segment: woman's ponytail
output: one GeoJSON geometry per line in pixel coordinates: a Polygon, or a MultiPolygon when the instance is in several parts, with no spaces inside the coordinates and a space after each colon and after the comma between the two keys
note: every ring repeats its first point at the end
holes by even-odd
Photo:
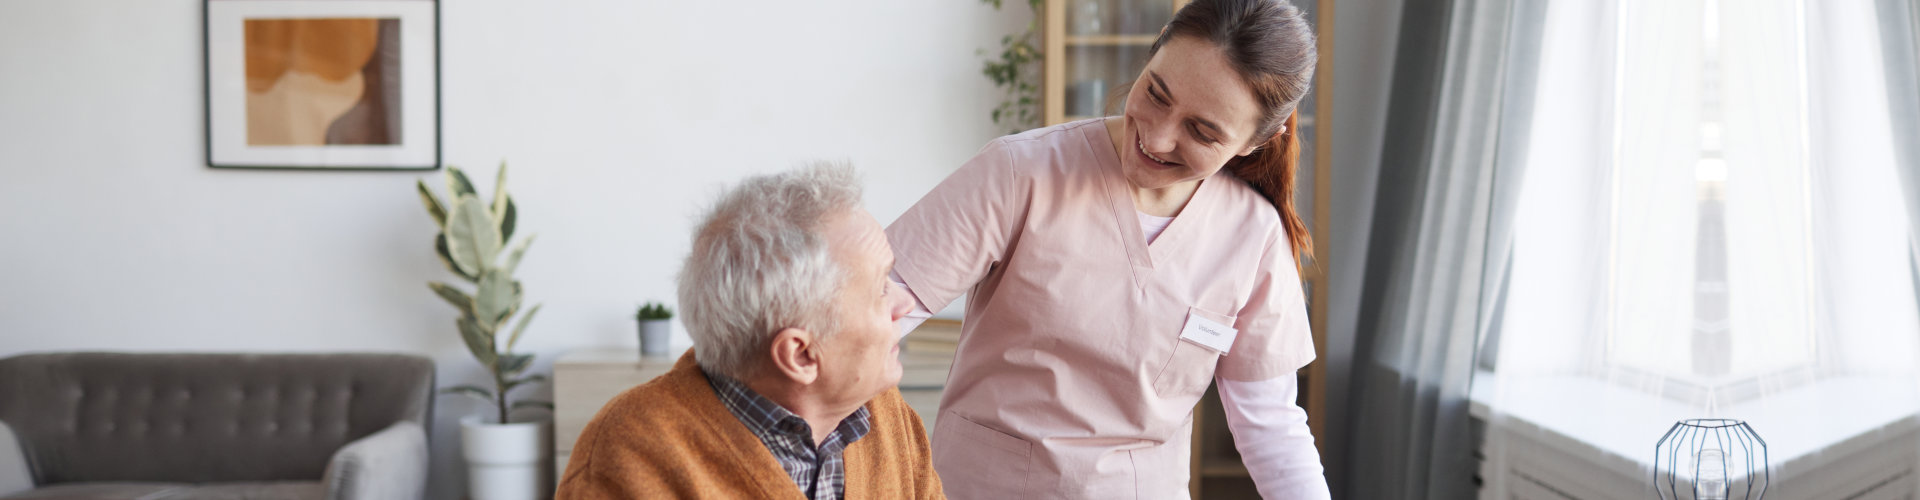
{"type": "Polygon", "coordinates": [[[1305,262],[1314,258],[1312,240],[1306,224],[1294,207],[1294,184],[1298,167],[1299,148],[1296,130],[1298,111],[1286,117],[1282,132],[1247,156],[1237,158],[1226,165],[1230,172],[1247,183],[1271,202],[1278,212],[1292,252],[1296,259],[1296,269],[1304,274],[1305,262]]]}

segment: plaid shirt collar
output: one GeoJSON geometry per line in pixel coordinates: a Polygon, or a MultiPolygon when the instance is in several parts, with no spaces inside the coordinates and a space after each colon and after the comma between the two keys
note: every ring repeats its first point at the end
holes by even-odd
{"type": "Polygon", "coordinates": [[[811,427],[804,419],[751,390],[743,383],[724,375],[706,372],[710,384],[723,404],[740,421],[768,448],[807,498],[814,500],[838,500],[844,497],[845,469],[843,453],[845,448],[868,434],[871,424],[869,411],[863,406],[841,421],[835,430],[816,446],[813,442],[811,427]]]}

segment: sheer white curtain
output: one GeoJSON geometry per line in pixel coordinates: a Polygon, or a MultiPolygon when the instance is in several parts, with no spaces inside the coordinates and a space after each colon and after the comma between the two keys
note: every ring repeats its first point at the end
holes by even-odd
{"type": "Polygon", "coordinates": [[[1822,256],[1820,274],[1832,298],[1823,302],[1822,327],[1831,332],[1842,372],[1915,378],[1920,344],[1920,328],[1913,285],[1912,232],[1901,185],[1902,169],[1910,176],[1919,165],[1900,162],[1898,141],[1914,141],[1914,135],[1900,136],[1893,123],[1896,118],[1913,119],[1911,108],[1902,110],[1894,105],[1903,97],[1910,103],[1916,89],[1890,87],[1887,73],[1911,72],[1916,60],[1893,61],[1885,58],[1875,6],[1867,2],[1842,2],[1809,11],[1810,32],[1821,42],[1812,44],[1814,126],[1812,136],[1815,164],[1820,166],[1813,200],[1822,226],[1816,229],[1816,252],[1822,256]]]}
{"type": "MultiPolygon", "coordinates": [[[[1488,488],[1498,499],[1534,491],[1582,491],[1598,497],[1647,493],[1654,444],[1676,419],[1712,417],[1747,420],[1769,441],[1778,491],[1791,497],[1810,488],[1847,487],[1830,469],[1865,451],[1839,446],[1863,434],[1911,439],[1920,427],[1920,313],[1916,309],[1915,237],[1920,208],[1920,169],[1913,157],[1913,73],[1912,41],[1912,0],[1822,2],[1811,0],[1617,0],[1550,3],[1534,119],[1518,203],[1511,272],[1492,350],[1499,362],[1475,380],[1475,407],[1489,424],[1486,444],[1488,488]]],[[[1897,463],[1912,471],[1910,452],[1897,463]]]]}
{"type": "MultiPolygon", "coordinates": [[[[1892,117],[1897,162],[1907,203],[1911,242],[1910,246],[1913,265],[1920,271],[1920,7],[1915,0],[1878,0],[1876,5],[1881,33],[1882,58],[1885,63],[1890,113],[1892,117]]],[[[1920,272],[1916,272],[1913,284],[1920,291],[1920,272]]]]}

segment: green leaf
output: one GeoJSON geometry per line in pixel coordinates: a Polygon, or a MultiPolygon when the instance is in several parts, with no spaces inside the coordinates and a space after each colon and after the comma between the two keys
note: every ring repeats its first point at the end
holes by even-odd
{"type": "Polygon", "coordinates": [[[513,291],[510,306],[500,320],[500,324],[503,328],[506,322],[515,314],[519,311],[523,303],[523,287],[520,281],[514,280],[512,284],[513,291]]]}
{"type": "Polygon", "coordinates": [[[445,266],[452,272],[471,283],[477,282],[476,277],[468,275],[465,271],[459,268],[454,262],[449,249],[445,233],[441,233],[436,236],[436,251],[445,266]]]}
{"type": "Polygon", "coordinates": [[[512,409],[517,410],[527,408],[535,408],[544,409],[550,411],[554,410],[554,405],[550,402],[526,400],[522,400],[512,404],[512,409]]]}
{"type": "Polygon", "coordinates": [[[466,345],[478,361],[490,368],[494,366],[498,356],[494,347],[492,336],[481,329],[471,316],[464,316],[456,321],[458,328],[466,345]]]}
{"type": "Polygon", "coordinates": [[[449,303],[460,309],[464,316],[472,314],[473,301],[472,298],[465,293],[449,285],[439,282],[431,282],[427,285],[438,295],[449,303]]]}
{"type": "Polygon", "coordinates": [[[522,240],[509,252],[507,259],[501,268],[508,274],[514,273],[524,254],[535,238],[538,234],[533,234],[522,240]]]}
{"type": "Polygon", "coordinates": [[[500,227],[501,237],[503,241],[509,240],[512,236],[517,226],[517,206],[509,196],[506,200],[504,213],[498,220],[500,227]]]}
{"type": "Polygon", "coordinates": [[[481,277],[475,294],[473,311],[486,331],[497,332],[498,327],[512,308],[514,296],[514,284],[506,273],[499,269],[492,269],[481,277]]]}
{"type": "Polygon", "coordinates": [[[536,383],[545,382],[548,378],[543,374],[532,374],[520,379],[509,381],[504,385],[507,391],[522,385],[536,383]]]}
{"type": "Polygon", "coordinates": [[[533,319],[542,305],[536,304],[524,315],[520,319],[518,323],[514,328],[508,339],[507,348],[510,352],[514,348],[528,325],[533,319]]]}
{"type": "MultiPolygon", "coordinates": [[[[496,338],[507,331],[508,324],[514,316],[521,309],[522,301],[522,288],[520,282],[514,281],[511,286],[513,290],[511,297],[506,310],[501,312],[499,319],[490,327],[496,338]]],[[[507,351],[513,350],[509,347],[503,350],[507,351]]]]}
{"type": "Polygon", "coordinates": [[[462,394],[475,397],[490,403],[494,402],[494,396],[492,392],[484,388],[470,385],[463,385],[444,388],[438,391],[443,394],[462,394]]]}
{"type": "Polygon", "coordinates": [[[501,247],[501,240],[497,227],[487,214],[485,205],[473,194],[460,195],[447,228],[447,236],[449,252],[455,265],[467,275],[484,278],[485,271],[490,268],[501,247]]]}
{"type": "Polygon", "coordinates": [[[509,377],[518,375],[518,374],[531,366],[531,362],[533,358],[533,354],[505,354],[500,357],[496,371],[509,377]]]}
{"type": "Polygon", "coordinates": [[[502,218],[503,213],[506,208],[508,197],[506,186],[506,162],[503,160],[497,172],[494,195],[490,208],[493,216],[497,219],[502,218]]]}
{"type": "Polygon", "coordinates": [[[422,180],[416,180],[417,190],[422,201],[429,213],[433,218],[438,226],[444,227],[446,223],[447,213],[444,204],[429,189],[422,180]]]}
{"type": "Polygon", "coordinates": [[[446,171],[448,188],[451,197],[455,199],[465,196],[477,196],[475,189],[462,170],[455,167],[449,166],[446,171]]]}

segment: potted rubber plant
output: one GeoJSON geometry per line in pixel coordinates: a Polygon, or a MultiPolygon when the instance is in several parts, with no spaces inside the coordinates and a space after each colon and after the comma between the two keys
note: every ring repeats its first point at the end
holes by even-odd
{"type": "Polygon", "coordinates": [[[639,337],[642,356],[665,356],[668,352],[668,345],[670,341],[670,321],[673,316],[673,312],[671,308],[657,302],[649,302],[639,307],[636,313],[636,320],[639,326],[639,337]]]}
{"type": "Polygon", "coordinates": [[[528,372],[534,355],[513,351],[540,307],[536,304],[522,313],[523,285],[512,276],[534,237],[529,235],[507,249],[516,231],[517,208],[505,187],[506,165],[501,164],[492,197],[482,197],[460,169],[449,166],[445,171],[447,197],[437,196],[423,180],[417,182],[418,195],[439,229],[434,248],[443,263],[466,287],[437,281],[428,283],[430,289],[460,312],[454,326],[465,346],[491,377],[491,386],[461,385],[442,389],[443,393],[469,395],[489,402],[495,415],[474,415],[461,420],[463,453],[468,465],[469,493],[474,500],[515,500],[540,498],[548,491],[545,462],[551,453],[546,421],[515,422],[509,417],[518,409],[552,409],[551,402],[510,398],[511,391],[547,381],[546,375],[528,372]]]}

